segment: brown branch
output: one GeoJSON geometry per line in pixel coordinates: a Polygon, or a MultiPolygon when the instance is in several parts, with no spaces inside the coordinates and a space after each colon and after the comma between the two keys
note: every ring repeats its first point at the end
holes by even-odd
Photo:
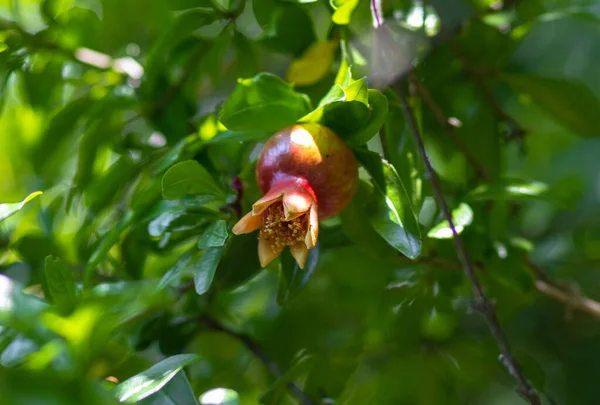
{"type": "Polygon", "coordinates": [[[541,293],[565,304],[568,311],[577,310],[595,317],[600,317],[600,303],[583,295],[578,289],[571,286],[564,286],[553,280],[547,275],[543,269],[526,258],[525,263],[532,271],[536,278],[535,285],[536,289],[541,293]]]}
{"type": "MultiPolygon", "coordinates": [[[[203,323],[212,329],[226,334],[234,338],[239,341],[259,359],[264,364],[267,369],[274,377],[279,378],[283,377],[284,375],[278,364],[273,361],[253,338],[246,334],[235,331],[226,327],[214,318],[207,315],[203,315],[198,318],[199,322],[203,323]]],[[[304,405],[316,405],[316,403],[300,388],[292,382],[288,382],[286,386],[289,392],[298,399],[299,402],[304,405]]]]}
{"type": "Polygon", "coordinates": [[[440,182],[429,159],[413,112],[409,104],[401,83],[397,83],[395,87],[401,100],[403,112],[423,161],[425,165],[426,174],[431,182],[435,197],[440,208],[452,231],[454,244],[465,274],[469,280],[473,290],[475,298],[474,308],[482,314],[498,344],[501,353],[499,359],[518,384],[517,392],[532,405],[541,405],[541,401],[536,391],[525,377],[519,364],[513,354],[506,336],[499,323],[494,306],[487,297],[481,284],[476,274],[474,266],[468,254],[465,246],[453,223],[451,211],[443,195],[440,182]]]}
{"type": "Polygon", "coordinates": [[[456,132],[456,128],[450,124],[449,118],[444,114],[440,107],[435,101],[427,89],[416,75],[411,71],[409,74],[411,80],[423,100],[428,105],[440,127],[446,131],[452,141],[461,151],[465,156],[467,160],[474,168],[477,172],[477,174],[488,182],[494,181],[492,177],[488,171],[477,159],[467,146],[460,138],[456,132]]]}

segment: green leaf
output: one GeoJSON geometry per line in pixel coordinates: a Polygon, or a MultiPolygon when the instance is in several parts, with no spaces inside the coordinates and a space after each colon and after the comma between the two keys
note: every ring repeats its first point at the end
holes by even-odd
{"type": "Polygon", "coordinates": [[[197,405],[198,403],[193,391],[190,383],[187,377],[183,371],[179,371],[162,389],[148,397],[138,402],[138,405],[197,405]]]}
{"type": "Polygon", "coordinates": [[[321,41],[313,43],[300,57],[292,61],[289,67],[285,78],[290,82],[298,86],[311,86],[317,84],[327,76],[334,61],[335,51],[338,45],[337,41],[332,40],[328,41],[321,41]]]}
{"type": "Polygon", "coordinates": [[[199,248],[219,247],[224,245],[228,237],[228,232],[226,222],[223,220],[219,220],[207,228],[200,238],[198,245],[199,248]]]}
{"type": "Polygon", "coordinates": [[[386,121],[388,113],[388,101],[386,97],[378,91],[373,89],[368,89],[368,99],[370,111],[368,121],[357,131],[346,136],[345,135],[345,140],[351,145],[357,146],[365,144],[377,134],[386,121]]]}
{"type": "Polygon", "coordinates": [[[217,186],[209,172],[195,160],[188,160],[176,164],[169,169],[162,178],[162,194],[164,199],[173,200],[181,198],[187,195],[223,195],[223,191],[217,186]]]}
{"type": "Polygon", "coordinates": [[[166,33],[159,38],[148,52],[146,63],[146,68],[151,77],[155,72],[160,70],[162,65],[168,63],[170,52],[173,49],[181,42],[200,28],[214,22],[217,16],[214,11],[208,8],[197,7],[185,11],[181,13],[173,20],[166,33]]]}
{"type": "Polygon", "coordinates": [[[119,240],[123,232],[133,223],[134,217],[134,213],[130,211],[120,218],[116,225],[114,226],[104,234],[103,234],[89,257],[84,273],[84,285],[88,285],[94,272],[99,264],[105,260],[110,250],[119,240]]]}
{"type": "Polygon", "coordinates": [[[339,84],[335,84],[323,98],[315,110],[300,119],[301,122],[316,122],[331,128],[351,145],[358,146],[367,143],[379,130],[385,122],[388,110],[387,98],[376,90],[368,89],[364,78],[350,83],[346,88],[342,88],[339,84]]]}
{"type": "Polygon", "coordinates": [[[594,137],[600,136],[600,130],[598,126],[596,117],[600,116],[600,101],[590,89],[584,85],[573,81],[555,78],[516,74],[505,74],[501,77],[516,90],[530,96],[533,102],[545,110],[560,123],[583,136],[594,137]]]}
{"type": "Polygon", "coordinates": [[[388,100],[389,110],[385,125],[385,130],[381,132],[382,142],[385,145],[386,157],[389,161],[396,169],[402,180],[406,188],[407,192],[411,197],[411,203],[416,213],[419,212],[422,204],[423,164],[418,152],[413,138],[407,125],[401,108],[401,104],[396,93],[389,88],[386,92],[386,97],[388,100]]]}
{"type": "Polygon", "coordinates": [[[150,368],[124,381],[115,387],[113,392],[120,402],[133,403],[140,401],[160,390],[184,367],[200,360],[200,356],[193,354],[180,354],[168,358],[156,364],[150,368]]]}
{"type": "Polygon", "coordinates": [[[279,52],[293,55],[298,58],[310,45],[316,41],[316,37],[313,22],[306,8],[295,4],[284,4],[278,1],[268,0],[257,0],[252,2],[258,23],[265,17],[268,22],[264,32],[264,38],[260,43],[265,46],[279,52]]]}
{"type": "Polygon", "coordinates": [[[369,96],[367,83],[365,78],[361,78],[351,83],[343,89],[346,96],[346,101],[359,101],[369,107],[369,96]]]}
{"type": "MultiPolygon", "coordinates": [[[[0,114],[2,111],[7,98],[5,95],[7,90],[10,78],[13,73],[13,69],[4,69],[0,70],[0,114]]],[[[0,46],[4,45],[5,44],[1,44],[0,46]]]]}
{"type": "MultiPolygon", "coordinates": [[[[472,223],[473,217],[473,212],[470,206],[466,203],[462,203],[452,211],[452,220],[456,231],[459,235],[466,227],[472,223]]],[[[447,220],[444,220],[429,230],[427,236],[436,239],[449,239],[454,236],[447,220]]]]}
{"type": "Polygon", "coordinates": [[[240,405],[240,401],[239,396],[236,392],[230,389],[222,388],[217,388],[209,390],[200,396],[200,405],[240,405]]]}
{"type": "Polygon", "coordinates": [[[321,100],[317,108],[310,113],[300,119],[300,122],[315,122],[326,126],[332,129],[343,138],[356,131],[357,128],[361,128],[368,119],[369,113],[368,105],[364,102],[364,90],[365,84],[362,79],[351,83],[345,88],[335,83],[321,100]],[[358,81],[358,85],[352,85],[358,81]]]}
{"type": "Polygon", "coordinates": [[[320,101],[315,111],[311,112],[311,115],[315,113],[320,109],[330,103],[338,101],[346,101],[346,94],[343,87],[338,84],[334,84],[326,94],[320,101]]]}
{"type": "Polygon", "coordinates": [[[249,234],[237,235],[231,238],[225,247],[225,250],[218,266],[214,279],[215,288],[227,290],[236,288],[241,285],[262,269],[258,258],[257,239],[255,234],[251,233],[249,234]],[[239,264],[243,262],[243,267],[239,264]]]}
{"type": "Polygon", "coordinates": [[[317,122],[334,130],[339,136],[345,140],[352,137],[357,128],[363,127],[369,118],[369,111],[366,105],[359,101],[342,101],[329,103],[322,108],[322,117],[315,116],[313,117],[318,118],[317,122]]]}
{"type": "Polygon", "coordinates": [[[44,163],[48,160],[48,156],[49,152],[54,150],[60,143],[74,131],[79,121],[90,109],[92,105],[92,101],[87,95],[72,101],[52,116],[44,132],[40,137],[41,141],[37,144],[36,153],[36,158],[33,162],[39,170],[42,168],[44,163]]]}
{"type": "Polygon", "coordinates": [[[129,182],[135,173],[136,165],[129,156],[125,155],[118,158],[101,177],[92,182],[87,186],[87,190],[85,194],[84,201],[91,211],[96,213],[105,208],[110,204],[124,187],[127,182],[129,182]]]}
{"type": "Polygon", "coordinates": [[[229,130],[244,131],[263,131],[274,132],[294,123],[310,111],[310,102],[307,96],[294,91],[291,86],[278,77],[269,73],[261,73],[250,79],[240,79],[231,96],[226,100],[219,113],[219,119],[229,130]]]}
{"type": "Polygon", "coordinates": [[[24,200],[19,203],[15,203],[7,204],[9,203],[0,204],[0,222],[4,221],[4,220],[13,215],[23,208],[27,203],[42,193],[41,191],[37,191],[27,196],[24,200]]]}
{"type": "Polygon", "coordinates": [[[351,241],[361,249],[365,250],[372,258],[389,258],[397,255],[396,250],[389,245],[374,229],[369,219],[366,214],[369,208],[369,202],[373,199],[374,188],[371,184],[365,181],[360,181],[358,187],[357,191],[353,199],[340,215],[342,230],[351,241]]]}
{"type": "Polygon", "coordinates": [[[286,384],[292,382],[310,370],[315,360],[313,355],[308,354],[303,350],[297,353],[291,365],[285,374],[272,383],[265,393],[260,396],[259,401],[261,404],[270,405],[278,404],[282,403],[282,395],[286,389],[286,384]]]}
{"type": "Polygon", "coordinates": [[[313,275],[317,267],[319,258],[319,243],[315,247],[309,250],[304,269],[301,269],[288,251],[283,252],[281,258],[281,265],[277,298],[278,305],[284,305],[294,299],[301,291],[313,275]]]}
{"type": "Polygon", "coordinates": [[[419,256],[421,249],[421,237],[420,228],[416,216],[413,211],[410,199],[399,176],[393,166],[383,159],[375,152],[360,149],[355,151],[358,160],[373,178],[375,187],[377,192],[371,204],[369,215],[370,222],[376,231],[392,246],[409,258],[414,259],[419,256]]]}
{"type": "Polygon", "coordinates": [[[188,252],[181,257],[170,270],[165,273],[158,284],[158,289],[163,289],[172,284],[176,280],[180,277],[187,267],[190,262],[192,257],[191,253],[188,252]]]}
{"type": "Polygon", "coordinates": [[[468,201],[484,201],[488,200],[497,201],[512,201],[536,199],[543,199],[549,189],[548,185],[542,182],[536,181],[528,181],[516,179],[505,179],[491,184],[482,184],[467,194],[465,198],[468,201]]]}
{"type": "Polygon", "coordinates": [[[360,0],[330,0],[330,4],[334,9],[335,11],[332,16],[332,20],[335,24],[342,25],[348,25],[350,22],[352,13],[357,6],[360,0]]]}
{"type": "Polygon", "coordinates": [[[262,131],[225,131],[219,133],[205,143],[210,144],[215,144],[223,142],[245,142],[266,140],[269,136],[268,132],[262,131]]]}
{"type": "Polygon", "coordinates": [[[227,51],[231,49],[234,36],[234,24],[226,25],[221,33],[215,39],[209,50],[204,57],[200,66],[200,70],[207,72],[212,82],[216,84],[220,82],[224,69],[223,63],[225,63],[224,58],[227,51]]]}
{"type": "Polygon", "coordinates": [[[213,282],[214,276],[224,251],[225,247],[221,246],[219,247],[210,247],[206,249],[200,258],[196,261],[194,271],[194,281],[195,289],[198,295],[201,295],[207,292],[213,282]]]}
{"type": "Polygon", "coordinates": [[[75,307],[77,300],[77,292],[75,283],[72,272],[60,258],[54,259],[48,255],[45,259],[45,265],[44,269],[46,281],[51,298],[59,310],[63,314],[69,314],[75,307]]]}
{"type": "MultiPolygon", "coordinates": [[[[182,205],[166,207],[159,205],[159,215],[149,222],[147,228],[148,234],[154,237],[161,237],[168,233],[179,232],[193,230],[198,230],[219,217],[219,212],[205,207],[194,207],[192,206],[186,207],[182,205]]],[[[200,203],[206,201],[201,198],[200,203]]]]}
{"type": "Polygon", "coordinates": [[[179,141],[176,145],[169,149],[167,153],[158,161],[156,167],[153,171],[154,175],[161,175],[178,161],[191,158],[203,145],[201,139],[195,134],[187,137],[179,141]]]}

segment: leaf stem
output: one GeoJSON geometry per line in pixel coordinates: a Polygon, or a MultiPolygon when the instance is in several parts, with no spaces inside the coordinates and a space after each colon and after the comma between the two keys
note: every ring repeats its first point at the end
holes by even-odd
{"type": "Polygon", "coordinates": [[[532,405],[541,405],[541,401],[536,391],[525,377],[519,364],[512,353],[508,340],[498,321],[494,305],[488,299],[476,274],[474,266],[468,254],[465,246],[453,223],[451,211],[442,193],[441,185],[427,154],[413,111],[409,104],[401,83],[397,82],[395,86],[402,104],[402,109],[424,164],[427,176],[430,180],[438,204],[452,231],[454,244],[465,274],[469,280],[473,290],[475,298],[474,309],[480,312],[484,317],[500,349],[499,360],[518,383],[517,392],[532,405]]]}

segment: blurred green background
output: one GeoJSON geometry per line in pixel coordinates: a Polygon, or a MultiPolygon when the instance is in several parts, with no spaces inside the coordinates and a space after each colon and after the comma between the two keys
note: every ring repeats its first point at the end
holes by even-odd
{"type": "MultiPolygon", "coordinates": [[[[600,398],[600,305],[592,301],[600,295],[600,2],[592,0],[384,0],[376,3],[386,20],[385,27],[376,32],[369,0],[0,0],[0,404],[139,404],[298,404],[286,385],[292,381],[316,404],[505,405],[526,403],[514,390],[516,383],[498,359],[498,348],[483,318],[471,310],[471,291],[431,191],[391,83],[406,86],[433,164],[442,181],[444,194],[455,211],[465,243],[524,373],[547,404],[592,405],[600,398]],[[395,250],[370,222],[370,193],[360,193],[340,216],[321,224],[320,242],[307,272],[298,272],[287,254],[264,270],[259,270],[255,235],[228,237],[225,248],[198,246],[200,238],[225,223],[229,230],[238,218],[236,203],[246,212],[259,196],[253,170],[262,144],[271,133],[268,115],[256,117],[256,127],[226,129],[218,120],[221,107],[243,79],[266,71],[289,81],[317,107],[349,60],[354,80],[364,76],[388,98],[389,110],[384,127],[366,146],[384,156],[398,172],[418,220],[423,247],[414,261],[395,250]],[[161,178],[172,165],[195,159],[207,170],[223,198],[190,195],[168,200],[161,195],[161,178]],[[158,363],[160,367],[124,385],[114,386],[158,363]],[[270,360],[256,356],[246,334],[270,360]],[[234,186],[239,180],[245,189],[240,202],[234,186]],[[21,206],[20,202],[36,191],[44,192],[21,206]],[[207,264],[208,251],[218,258],[207,264]],[[171,364],[158,362],[177,355],[171,364]]],[[[332,118],[333,126],[355,121],[344,115],[332,118]]],[[[369,175],[360,173],[368,187],[369,175]]]]}

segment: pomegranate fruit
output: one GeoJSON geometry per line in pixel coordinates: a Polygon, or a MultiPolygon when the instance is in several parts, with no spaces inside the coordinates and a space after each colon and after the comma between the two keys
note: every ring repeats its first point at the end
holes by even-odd
{"type": "Polygon", "coordinates": [[[286,246],[290,247],[291,252],[300,268],[304,267],[309,250],[317,244],[319,219],[327,219],[340,213],[348,204],[356,191],[358,180],[358,165],[350,148],[330,129],[322,125],[309,123],[293,125],[274,134],[266,143],[258,160],[256,171],[257,182],[264,196],[254,203],[250,212],[240,219],[233,229],[234,234],[243,234],[259,230],[258,253],[262,268],[266,266],[280,254],[286,246]]]}

